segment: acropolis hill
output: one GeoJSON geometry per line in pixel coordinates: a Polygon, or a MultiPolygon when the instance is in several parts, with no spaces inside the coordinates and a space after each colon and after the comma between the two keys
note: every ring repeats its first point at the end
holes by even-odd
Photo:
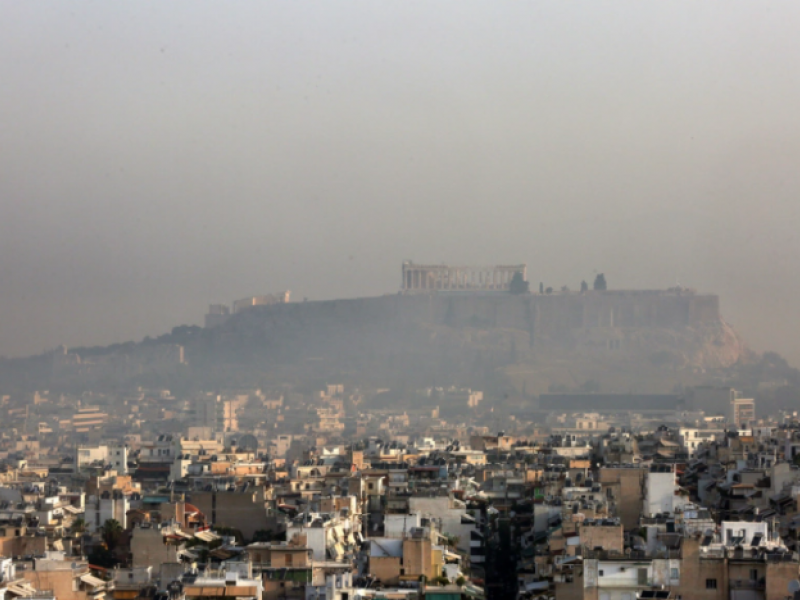
{"type": "Polygon", "coordinates": [[[212,332],[214,362],[237,354],[244,360],[284,365],[292,361],[332,372],[346,372],[377,385],[398,379],[419,384],[447,383],[451,380],[487,386],[487,380],[533,393],[561,383],[574,385],[588,379],[607,381],[610,387],[628,389],[646,378],[652,390],[655,380],[668,387],[692,380],[698,372],[732,366],[744,355],[744,344],[720,316],[718,297],[680,288],[660,291],[624,290],[511,294],[508,290],[509,279],[524,265],[503,266],[494,271],[444,267],[421,267],[407,263],[404,268],[402,292],[378,297],[255,306],[236,314],[212,332]]]}
{"type": "Polygon", "coordinates": [[[665,290],[593,290],[538,293],[509,291],[514,274],[525,275],[525,264],[487,267],[403,264],[401,291],[377,297],[289,303],[289,291],[235,302],[233,311],[215,304],[207,328],[179,327],[158,339],[103,348],[59,350],[49,362],[40,359],[36,374],[26,378],[57,386],[66,382],[75,386],[106,380],[124,383],[153,379],[171,386],[175,380],[206,386],[229,383],[300,381],[332,377],[358,385],[396,388],[400,387],[462,384],[480,389],[537,394],[557,386],[575,387],[591,380],[607,391],[664,390],[700,381],[709,370],[731,367],[747,354],[744,344],[720,316],[718,296],[680,288],[665,290]]]}

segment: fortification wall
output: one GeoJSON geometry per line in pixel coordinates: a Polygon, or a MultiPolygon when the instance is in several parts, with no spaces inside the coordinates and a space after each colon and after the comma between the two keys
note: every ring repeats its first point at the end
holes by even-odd
{"type": "Polygon", "coordinates": [[[320,317],[356,329],[366,326],[388,325],[394,322],[531,330],[546,334],[586,328],[660,328],[675,329],[720,321],[718,296],[633,291],[629,292],[597,292],[542,295],[481,294],[477,293],[385,296],[255,307],[248,312],[257,315],[303,321],[320,317]]]}

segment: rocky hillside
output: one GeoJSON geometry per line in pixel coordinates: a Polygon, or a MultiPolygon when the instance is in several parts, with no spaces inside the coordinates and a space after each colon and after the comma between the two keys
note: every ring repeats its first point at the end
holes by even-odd
{"type": "Polygon", "coordinates": [[[240,312],[216,328],[179,327],[157,339],[102,348],[73,349],[68,356],[56,355],[0,364],[0,375],[22,387],[85,388],[100,384],[114,386],[132,384],[201,388],[293,383],[334,379],[355,385],[400,388],[461,385],[507,393],[540,393],[555,388],[578,389],[595,386],[606,391],[661,391],[695,382],[708,371],[728,368],[749,356],[743,341],[718,315],[716,297],[637,292],[591,293],[563,296],[503,295],[487,296],[389,296],[256,307],[240,312]],[[183,347],[186,364],[170,364],[177,347],[183,347]]]}
{"type": "Polygon", "coordinates": [[[219,328],[206,332],[199,344],[187,349],[187,355],[210,366],[231,362],[267,370],[280,367],[290,370],[333,373],[382,386],[401,381],[407,385],[471,385],[483,389],[494,387],[521,388],[512,373],[523,371],[534,374],[534,381],[523,380],[527,391],[546,389],[553,385],[565,385],[563,377],[551,375],[556,365],[570,365],[572,386],[584,384],[582,371],[606,370],[615,376],[605,377],[607,389],[626,390],[645,373],[651,381],[664,380],[670,388],[693,380],[706,371],[731,367],[748,355],[745,344],[721,318],[702,318],[690,323],[658,316],[633,325],[619,324],[624,318],[605,317],[607,298],[580,304],[580,298],[570,298],[567,306],[543,307],[529,297],[457,298],[442,296],[388,296],[382,297],[255,308],[239,314],[219,328]]]}

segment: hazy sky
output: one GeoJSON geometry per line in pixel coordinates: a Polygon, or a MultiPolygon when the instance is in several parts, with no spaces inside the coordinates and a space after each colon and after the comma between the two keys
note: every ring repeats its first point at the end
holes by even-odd
{"type": "Polygon", "coordinates": [[[321,299],[397,292],[402,261],[468,263],[528,262],[531,282],[574,287],[604,270],[611,288],[687,286],[720,294],[724,314],[756,349],[776,349],[800,364],[800,262],[800,2],[497,1],[231,2],[21,2],[2,0],[0,26],[0,354],[21,355],[57,346],[108,343],[163,333],[178,324],[201,323],[207,304],[290,288],[295,298],[321,299]]]}

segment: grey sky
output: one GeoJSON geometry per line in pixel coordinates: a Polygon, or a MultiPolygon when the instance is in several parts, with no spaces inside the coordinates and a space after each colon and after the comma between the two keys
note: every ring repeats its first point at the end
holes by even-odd
{"type": "Polygon", "coordinates": [[[161,333],[175,325],[200,321],[208,303],[289,288],[296,298],[319,299],[396,292],[402,259],[466,263],[527,262],[531,281],[575,287],[601,269],[612,287],[668,287],[676,282],[721,294],[723,313],[757,349],[776,349],[800,363],[796,307],[800,287],[800,200],[800,5],[796,2],[317,2],[3,2],[0,23],[0,251],[0,354],[19,355],[57,346],[115,342],[161,333]]]}

